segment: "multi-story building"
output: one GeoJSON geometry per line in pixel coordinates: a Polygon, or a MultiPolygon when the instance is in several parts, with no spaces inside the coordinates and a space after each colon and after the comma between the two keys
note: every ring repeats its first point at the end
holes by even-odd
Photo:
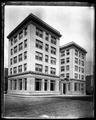
{"type": "Polygon", "coordinates": [[[77,94],[75,95],[85,94],[86,90],[85,83],[86,83],[85,78],[85,72],[86,56],[86,52],[87,54],[86,50],[81,47],[74,42],[70,42],[70,43],[64,45],[60,47],[60,74],[61,80],[60,84],[61,94],[70,94],[72,95],[75,94],[73,95],[77,94]]]}
{"type": "Polygon", "coordinates": [[[9,39],[9,48],[8,53],[9,57],[8,62],[8,93],[19,94],[44,94],[60,94],[59,87],[59,39],[61,36],[60,32],[59,32],[34,15],[32,14],[31,14],[23,20],[8,36],[7,38],[9,39]]]}

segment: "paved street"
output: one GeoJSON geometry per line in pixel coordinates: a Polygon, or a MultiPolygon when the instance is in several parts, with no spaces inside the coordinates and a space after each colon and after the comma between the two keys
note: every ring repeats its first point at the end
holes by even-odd
{"type": "Polygon", "coordinates": [[[93,102],[89,98],[77,97],[72,98],[72,97],[42,97],[17,97],[7,96],[6,94],[4,102],[4,116],[7,117],[16,117],[39,118],[71,118],[78,118],[93,117],[93,102]]]}

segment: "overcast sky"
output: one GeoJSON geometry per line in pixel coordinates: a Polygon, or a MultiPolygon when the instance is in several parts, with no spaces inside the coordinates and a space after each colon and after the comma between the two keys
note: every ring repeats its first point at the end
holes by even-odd
{"type": "Polygon", "coordinates": [[[93,56],[94,52],[94,34],[93,36],[94,30],[94,8],[92,7],[68,6],[15,6],[11,5],[11,6],[6,5],[5,8],[5,25],[4,44],[4,67],[8,67],[8,42],[7,35],[23,20],[31,13],[32,13],[37,16],[48,24],[56,29],[60,32],[62,36],[60,40],[60,45],[63,45],[69,42],[73,41],[80,45],[81,47],[85,48],[88,53],[87,54],[86,61],[87,59],[87,66],[86,64],[87,69],[86,70],[87,74],[92,74],[93,72],[93,66],[94,60],[93,56]]]}

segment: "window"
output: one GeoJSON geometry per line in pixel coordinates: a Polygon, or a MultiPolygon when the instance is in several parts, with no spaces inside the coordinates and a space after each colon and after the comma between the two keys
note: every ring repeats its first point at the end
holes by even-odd
{"type": "Polygon", "coordinates": [[[77,91],[78,89],[78,84],[76,83],[74,83],[74,90],[77,91]]]}
{"type": "Polygon", "coordinates": [[[78,56],[78,51],[79,50],[75,49],[75,55],[78,56]]]}
{"type": "Polygon", "coordinates": [[[69,57],[66,58],[66,63],[69,63],[70,61],[69,57]]]}
{"type": "Polygon", "coordinates": [[[48,42],[49,38],[49,35],[46,31],[45,36],[45,40],[47,40],[48,42]]]}
{"type": "Polygon", "coordinates": [[[10,68],[10,75],[12,75],[12,68],[10,68]]]}
{"type": "Polygon", "coordinates": [[[61,59],[61,64],[64,64],[65,63],[65,59],[61,59]]]}
{"type": "Polygon", "coordinates": [[[18,83],[19,81],[19,90],[22,90],[22,79],[19,79],[18,83]]]}
{"type": "Polygon", "coordinates": [[[13,49],[11,49],[11,55],[13,55],[13,49]]]}
{"type": "Polygon", "coordinates": [[[69,71],[69,65],[66,66],[66,71],[69,71]]]}
{"type": "Polygon", "coordinates": [[[27,40],[28,39],[24,40],[24,48],[28,47],[27,46],[27,40]]]}
{"type": "Polygon", "coordinates": [[[12,90],[12,80],[10,80],[10,90],[12,90]]]}
{"type": "Polygon", "coordinates": [[[23,36],[23,32],[22,30],[19,34],[19,41],[23,36]]]}
{"type": "Polygon", "coordinates": [[[14,43],[18,42],[17,41],[17,34],[14,38],[14,43]]]}
{"type": "Polygon", "coordinates": [[[51,43],[56,45],[56,38],[53,36],[51,36],[51,43]]]}
{"type": "Polygon", "coordinates": [[[24,78],[25,84],[25,90],[27,90],[27,78],[24,78]]]}
{"type": "Polygon", "coordinates": [[[47,44],[45,44],[45,51],[47,51],[48,53],[49,49],[49,45],[47,44]]]}
{"type": "Polygon", "coordinates": [[[44,67],[40,64],[35,64],[35,71],[40,72],[42,72],[43,68],[44,67]]]}
{"type": "Polygon", "coordinates": [[[26,37],[27,33],[27,26],[24,30],[24,34],[26,37]]]}
{"type": "Polygon", "coordinates": [[[13,44],[13,39],[10,39],[11,47],[13,44]]]}
{"type": "Polygon", "coordinates": [[[48,62],[48,55],[45,55],[45,62],[48,62]]]}
{"type": "Polygon", "coordinates": [[[48,66],[45,66],[45,73],[49,74],[48,73],[48,66]]]}
{"type": "Polygon", "coordinates": [[[70,92],[70,83],[68,83],[68,89],[70,92]]]}
{"type": "Polygon", "coordinates": [[[69,73],[66,73],[66,78],[69,78],[69,73]]]}
{"type": "Polygon", "coordinates": [[[19,45],[19,51],[23,49],[23,43],[22,41],[19,45]]]}
{"type": "Polygon", "coordinates": [[[41,29],[37,28],[36,29],[36,35],[42,38],[43,38],[43,31],[41,29]]]}
{"type": "Polygon", "coordinates": [[[51,57],[51,64],[57,65],[56,64],[56,58],[51,57]]]}
{"type": "Polygon", "coordinates": [[[82,73],[84,73],[84,68],[82,68],[82,73]]]}
{"type": "Polygon", "coordinates": [[[75,58],[75,63],[78,64],[78,58],[75,58]]]}
{"type": "Polygon", "coordinates": [[[17,63],[17,56],[15,56],[14,59],[14,64],[17,63]]]}
{"type": "Polygon", "coordinates": [[[22,54],[19,54],[18,56],[18,60],[19,62],[22,61],[22,54]]]}
{"type": "Polygon", "coordinates": [[[78,66],[75,65],[75,71],[78,71],[78,66]]]}
{"type": "Polygon", "coordinates": [[[64,71],[65,71],[65,66],[61,66],[61,72],[64,71]]]}
{"type": "Polygon", "coordinates": [[[65,77],[65,74],[62,74],[59,76],[64,77],[65,77]]]}
{"type": "Polygon", "coordinates": [[[79,75],[79,80],[80,78],[80,73],[79,75]]]}
{"type": "Polygon", "coordinates": [[[42,80],[40,79],[35,78],[35,89],[36,91],[40,91],[41,89],[41,84],[42,80]]]}
{"type": "Polygon", "coordinates": [[[15,46],[14,49],[14,53],[17,53],[17,46],[15,46]]]}
{"type": "Polygon", "coordinates": [[[51,66],[50,73],[51,74],[55,75],[56,73],[56,68],[52,68],[51,66]]]}
{"type": "Polygon", "coordinates": [[[43,49],[43,42],[40,41],[36,39],[36,47],[40,49],[43,49]]]}
{"type": "Polygon", "coordinates": [[[77,79],[78,78],[78,74],[76,72],[75,74],[75,78],[77,79]]]}
{"type": "Polygon", "coordinates": [[[83,76],[82,74],[81,79],[84,80],[84,75],[83,76]]]}
{"type": "Polygon", "coordinates": [[[48,80],[45,80],[44,83],[44,90],[47,91],[47,86],[48,80]]]}
{"type": "Polygon", "coordinates": [[[38,60],[42,61],[43,59],[43,54],[36,51],[35,55],[35,59],[38,60]]]}
{"type": "Polygon", "coordinates": [[[24,71],[27,71],[27,63],[25,63],[24,66],[24,71]]]}
{"type": "Polygon", "coordinates": [[[65,51],[61,51],[61,57],[65,56],[65,51]]]}
{"type": "Polygon", "coordinates": [[[16,90],[17,84],[17,80],[15,78],[14,83],[14,90],[16,90]]]}
{"type": "Polygon", "coordinates": [[[50,91],[55,91],[55,80],[50,80],[50,91]]]}
{"type": "Polygon", "coordinates": [[[22,65],[19,65],[18,68],[18,73],[22,72],[22,65]]]}
{"type": "Polygon", "coordinates": [[[27,51],[25,51],[24,54],[24,60],[27,59],[27,51]]]}
{"type": "Polygon", "coordinates": [[[12,65],[12,57],[10,60],[10,65],[12,65]]]}
{"type": "Polygon", "coordinates": [[[82,52],[82,59],[84,59],[84,54],[82,52]]]}
{"type": "Polygon", "coordinates": [[[51,53],[55,55],[56,55],[56,48],[52,47],[51,48],[51,53]]]}
{"type": "Polygon", "coordinates": [[[17,67],[14,67],[13,69],[13,73],[16,74],[17,72],[17,67]]]}
{"type": "Polygon", "coordinates": [[[79,56],[81,59],[81,52],[79,52],[79,56]]]}
{"type": "Polygon", "coordinates": [[[70,53],[69,49],[66,50],[66,55],[69,55],[70,53]]]}
{"type": "Polygon", "coordinates": [[[84,66],[84,61],[82,61],[82,66],[84,66]]]}
{"type": "Polygon", "coordinates": [[[81,64],[81,60],[79,58],[79,66],[81,64]]]}

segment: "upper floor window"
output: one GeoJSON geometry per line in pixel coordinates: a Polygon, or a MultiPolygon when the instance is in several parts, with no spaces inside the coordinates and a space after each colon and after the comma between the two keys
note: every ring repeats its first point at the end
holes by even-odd
{"type": "Polygon", "coordinates": [[[56,58],[51,57],[51,64],[57,65],[56,64],[56,58]]]}
{"type": "Polygon", "coordinates": [[[50,74],[56,74],[56,68],[51,67],[50,72],[50,74]]]}
{"type": "Polygon", "coordinates": [[[19,65],[18,68],[18,73],[22,72],[22,65],[19,65]]]}
{"type": "Polygon", "coordinates": [[[35,58],[38,60],[42,61],[43,59],[43,54],[36,51],[35,58]]]}
{"type": "Polygon", "coordinates": [[[81,64],[81,60],[79,58],[79,66],[81,64]]]}
{"type": "Polygon", "coordinates": [[[22,41],[19,45],[19,51],[23,49],[23,43],[22,41]]]}
{"type": "Polygon", "coordinates": [[[15,46],[14,49],[14,53],[17,53],[17,46],[15,46]]]}
{"type": "Polygon", "coordinates": [[[42,49],[43,49],[43,42],[40,41],[36,39],[36,47],[42,49]]]}
{"type": "Polygon", "coordinates": [[[75,65],[75,71],[78,71],[78,66],[75,65]]]}
{"type": "Polygon", "coordinates": [[[45,44],[45,51],[47,51],[48,53],[49,49],[49,45],[47,44],[45,44]]]}
{"type": "Polygon", "coordinates": [[[24,30],[24,35],[27,35],[27,26],[24,30]]]}
{"type": "Polygon", "coordinates": [[[27,51],[25,51],[24,54],[24,59],[27,59],[27,51]]]}
{"type": "Polygon", "coordinates": [[[82,73],[84,73],[84,68],[82,68],[82,73]]]}
{"type": "Polygon", "coordinates": [[[19,54],[18,56],[18,60],[19,62],[22,61],[22,54],[19,54]]]}
{"type": "Polygon", "coordinates": [[[28,47],[27,46],[27,40],[28,39],[24,40],[24,48],[28,47]]]}
{"type": "Polygon", "coordinates": [[[79,64],[78,63],[78,58],[75,58],[75,63],[79,64]]]}
{"type": "Polygon", "coordinates": [[[69,63],[70,61],[69,57],[66,58],[66,63],[69,63]]]}
{"type": "Polygon", "coordinates": [[[51,43],[56,45],[56,38],[53,36],[51,36],[51,43]]]}
{"type": "Polygon", "coordinates": [[[75,74],[75,78],[77,79],[78,78],[78,74],[76,72],[75,74]]]}
{"type": "Polygon", "coordinates": [[[79,50],[75,49],[75,55],[78,56],[78,51],[79,50]]]}
{"type": "Polygon", "coordinates": [[[41,28],[36,28],[36,35],[42,38],[43,38],[43,30],[39,29],[41,28]]]}
{"type": "Polygon", "coordinates": [[[17,56],[15,56],[14,59],[14,64],[17,63],[17,56]]]}
{"type": "Polygon", "coordinates": [[[13,69],[13,73],[16,74],[17,72],[17,67],[14,67],[13,69]]]}
{"type": "Polygon", "coordinates": [[[79,56],[81,59],[81,52],[79,52],[79,56]]]}
{"type": "Polygon", "coordinates": [[[65,66],[61,66],[61,72],[64,71],[65,71],[65,66]]]}
{"type": "Polygon", "coordinates": [[[40,72],[44,71],[43,70],[43,66],[40,64],[35,64],[35,71],[40,72]]]}
{"type": "Polygon", "coordinates": [[[13,49],[11,49],[11,55],[13,55],[13,49]]]}
{"type": "Polygon", "coordinates": [[[45,73],[49,74],[48,73],[48,66],[45,66],[45,73]]]}
{"type": "Polygon", "coordinates": [[[84,75],[83,76],[82,74],[81,79],[84,80],[84,75]]]}
{"type": "Polygon", "coordinates": [[[27,71],[27,63],[25,63],[24,66],[24,71],[27,71]]]}
{"type": "Polygon", "coordinates": [[[66,66],[66,71],[69,71],[69,65],[66,66]]]}
{"type": "Polygon", "coordinates": [[[65,56],[65,50],[63,51],[61,51],[61,57],[65,56]]]}
{"type": "Polygon", "coordinates": [[[12,75],[12,68],[10,68],[10,75],[12,75]]]}
{"type": "Polygon", "coordinates": [[[64,64],[65,63],[65,59],[61,59],[61,64],[64,64]]]}
{"type": "Polygon", "coordinates": [[[66,78],[69,78],[70,77],[68,72],[67,74],[66,72],[66,78]]]}
{"type": "Polygon", "coordinates": [[[45,40],[47,40],[48,42],[49,38],[49,35],[46,31],[45,36],[45,40]]]}
{"type": "Polygon", "coordinates": [[[55,55],[56,55],[56,48],[52,47],[51,48],[51,53],[55,55]]]}
{"type": "Polygon", "coordinates": [[[12,65],[12,57],[10,60],[10,65],[12,65]]]}
{"type": "Polygon", "coordinates": [[[79,73],[81,69],[79,66],[79,73]]]}
{"type": "Polygon", "coordinates": [[[48,55],[45,55],[45,62],[48,62],[48,55]]]}
{"type": "Polygon", "coordinates": [[[23,32],[22,30],[19,34],[19,41],[22,37],[23,39],[23,32]]]}
{"type": "Polygon", "coordinates": [[[84,61],[82,61],[82,66],[84,66],[84,61]]]}
{"type": "Polygon", "coordinates": [[[62,74],[59,76],[64,77],[65,77],[65,74],[62,74]]]}
{"type": "Polygon", "coordinates": [[[84,59],[84,54],[82,52],[82,59],[84,59]]]}
{"type": "Polygon", "coordinates": [[[14,43],[18,42],[17,41],[17,34],[14,38],[14,43]]]}
{"type": "Polygon", "coordinates": [[[70,54],[70,50],[68,48],[66,51],[66,55],[69,55],[70,54]]]}
{"type": "Polygon", "coordinates": [[[13,44],[13,39],[14,38],[10,39],[11,47],[13,44]]]}

